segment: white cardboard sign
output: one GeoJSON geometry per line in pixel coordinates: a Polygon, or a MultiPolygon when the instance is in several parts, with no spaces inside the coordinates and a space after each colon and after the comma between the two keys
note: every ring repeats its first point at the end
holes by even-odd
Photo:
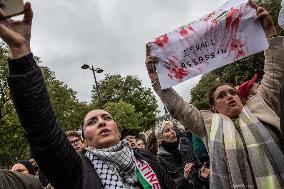
{"type": "Polygon", "coordinates": [[[248,5],[248,0],[230,0],[218,9],[204,16],[200,19],[183,26],[173,31],[156,38],[155,41],[147,44],[150,51],[150,55],[155,56],[159,58],[159,62],[156,66],[158,75],[162,89],[168,88],[189,79],[199,75],[236,61],[243,58],[267,49],[269,45],[262,27],[260,23],[255,21],[256,15],[255,10],[248,5]]]}

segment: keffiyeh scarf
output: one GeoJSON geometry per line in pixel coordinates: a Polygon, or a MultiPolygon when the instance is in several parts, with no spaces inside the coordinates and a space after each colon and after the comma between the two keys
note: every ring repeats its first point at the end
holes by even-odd
{"type": "Polygon", "coordinates": [[[137,178],[135,174],[135,159],[133,151],[129,147],[126,141],[122,141],[114,146],[108,147],[110,148],[98,149],[92,148],[90,147],[86,149],[87,151],[85,154],[91,161],[97,174],[98,174],[105,189],[134,189],[134,183],[137,182],[137,178]]]}
{"type": "Polygon", "coordinates": [[[251,113],[249,109],[245,106],[240,114],[238,119],[234,123],[231,119],[224,115],[215,113],[213,116],[210,137],[209,151],[210,153],[210,167],[211,171],[210,180],[210,189],[219,188],[236,188],[240,189],[255,188],[262,189],[279,188],[284,188],[284,156],[279,147],[268,131],[258,119],[251,113]]]}

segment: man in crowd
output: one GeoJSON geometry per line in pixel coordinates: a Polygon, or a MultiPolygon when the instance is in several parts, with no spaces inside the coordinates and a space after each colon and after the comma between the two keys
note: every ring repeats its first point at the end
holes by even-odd
{"type": "Polygon", "coordinates": [[[145,149],[145,144],[143,140],[142,139],[138,139],[137,142],[137,148],[140,149],[145,149]]]}
{"type": "Polygon", "coordinates": [[[136,137],[133,131],[134,130],[128,129],[124,129],[121,133],[121,138],[126,140],[127,141],[129,146],[133,149],[136,149],[137,147],[137,142],[136,137]]]}
{"type": "Polygon", "coordinates": [[[73,147],[76,151],[77,152],[81,152],[83,150],[84,146],[83,141],[79,133],[75,131],[67,131],[66,134],[66,136],[69,141],[73,147]]]}

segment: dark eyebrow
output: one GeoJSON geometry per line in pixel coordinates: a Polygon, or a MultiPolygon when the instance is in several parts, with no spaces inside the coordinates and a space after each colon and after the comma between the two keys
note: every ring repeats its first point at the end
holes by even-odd
{"type": "MultiPolygon", "coordinates": [[[[90,120],[91,121],[96,120],[98,116],[93,116],[95,117],[92,117],[87,120],[86,121],[87,124],[90,120]]],[[[112,117],[111,115],[107,113],[103,113],[102,115],[101,113],[101,117],[109,116],[112,117]]]]}
{"type": "Polygon", "coordinates": [[[216,95],[220,95],[222,93],[227,93],[225,91],[221,91],[216,95]]]}
{"type": "Polygon", "coordinates": [[[107,116],[112,116],[110,114],[106,113],[105,113],[101,115],[102,117],[107,116]]]}
{"type": "Polygon", "coordinates": [[[97,116],[93,116],[95,117],[92,117],[87,120],[86,121],[87,124],[89,121],[93,121],[93,120],[97,119],[97,116]]]}

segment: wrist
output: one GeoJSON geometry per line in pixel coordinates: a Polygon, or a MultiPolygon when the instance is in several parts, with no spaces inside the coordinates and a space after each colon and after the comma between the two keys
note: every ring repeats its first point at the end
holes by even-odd
{"type": "Polygon", "coordinates": [[[149,77],[150,75],[150,79],[152,83],[156,82],[158,80],[158,76],[156,74],[152,75],[150,73],[149,77]]]}
{"type": "Polygon", "coordinates": [[[10,58],[13,59],[17,59],[27,55],[31,53],[31,50],[29,45],[24,45],[20,47],[11,47],[9,48],[10,52],[10,58]]]}
{"type": "Polygon", "coordinates": [[[277,36],[277,34],[278,34],[276,29],[274,28],[272,28],[266,32],[266,34],[267,38],[271,38],[275,36],[277,36]]]}

